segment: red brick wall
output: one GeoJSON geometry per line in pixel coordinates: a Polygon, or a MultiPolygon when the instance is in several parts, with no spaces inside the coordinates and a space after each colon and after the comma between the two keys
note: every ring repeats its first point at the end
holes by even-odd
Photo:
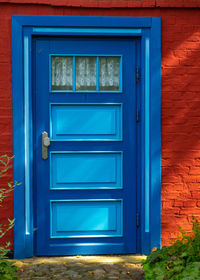
{"type": "MultiPolygon", "coordinates": [[[[40,15],[67,15],[112,16],[158,16],[162,18],[162,187],[162,245],[170,244],[170,241],[175,239],[179,224],[186,230],[191,230],[191,215],[200,216],[200,12],[199,8],[177,8],[173,7],[167,8],[173,1],[177,7],[191,6],[198,7],[200,3],[199,1],[186,1],[182,0],[176,1],[153,0],[145,1],[81,1],[73,2],[75,6],[84,6],[84,3],[90,3],[92,6],[103,7],[107,4],[106,8],[63,7],[71,1],[50,1],[54,6],[49,5],[49,0],[43,1],[44,5],[32,4],[21,4],[17,2],[28,2],[19,0],[9,0],[10,4],[2,3],[7,1],[0,0],[0,136],[0,154],[12,154],[12,115],[11,52],[11,15],[15,14],[40,15]],[[111,2],[125,7],[120,9],[116,8],[110,9],[108,3],[112,3],[111,2]],[[140,3],[140,8],[130,8],[140,3]]],[[[5,216],[12,217],[12,197],[9,197],[0,212],[0,221],[6,221],[5,216]]],[[[6,240],[12,241],[12,232],[8,232],[6,240]]],[[[9,175],[4,181],[11,179],[11,171],[9,175]]],[[[36,3],[43,2],[34,0],[29,2],[36,3]]]]}

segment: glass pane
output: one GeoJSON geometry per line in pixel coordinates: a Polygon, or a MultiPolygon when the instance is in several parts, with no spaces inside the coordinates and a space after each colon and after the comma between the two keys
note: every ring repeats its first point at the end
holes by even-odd
{"type": "Polygon", "coordinates": [[[72,57],[64,57],[58,56],[60,57],[52,57],[51,62],[52,80],[51,82],[52,90],[72,90],[72,57]]]}
{"type": "Polygon", "coordinates": [[[120,57],[99,57],[99,87],[100,91],[119,91],[120,89],[120,70],[119,72],[120,66],[120,57]]]}
{"type": "Polygon", "coordinates": [[[83,90],[94,90],[95,92],[96,88],[96,57],[76,57],[76,90],[80,91],[83,90]]]}

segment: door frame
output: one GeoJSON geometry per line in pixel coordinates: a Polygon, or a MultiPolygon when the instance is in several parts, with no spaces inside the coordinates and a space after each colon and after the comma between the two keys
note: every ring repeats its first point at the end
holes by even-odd
{"type": "Polygon", "coordinates": [[[55,16],[34,16],[14,15],[12,18],[12,88],[13,110],[13,152],[14,156],[13,167],[13,179],[22,183],[22,186],[15,188],[13,196],[13,204],[15,224],[14,227],[14,258],[21,258],[29,257],[34,255],[34,240],[33,213],[33,155],[34,147],[33,143],[32,78],[32,36],[107,36],[128,37],[140,39],[140,68],[137,75],[140,80],[137,84],[137,95],[138,99],[137,106],[137,116],[138,120],[137,125],[138,137],[140,152],[139,150],[138,164],[140,172],[137,189],[140,190],[140,197],[138,213],[138,222],[140,222],[140,228],[138,235],[139,244],[140,248],[139,253],[149,253],[153,247],[160,247],[161,231],[161,119],[161,19],[157,17],[115,17],[55,16]]]}

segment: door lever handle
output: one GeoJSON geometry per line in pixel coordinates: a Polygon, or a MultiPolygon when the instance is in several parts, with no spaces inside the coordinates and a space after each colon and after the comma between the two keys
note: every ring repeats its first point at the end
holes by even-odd
{"type": "Polygon", "coordinates": [[[48,159],[48,148],[50,145],[50,137],[49,139],[48,134],[45,130],[42,134],[42,159],[44,159],[44,160],[48,159]]]}

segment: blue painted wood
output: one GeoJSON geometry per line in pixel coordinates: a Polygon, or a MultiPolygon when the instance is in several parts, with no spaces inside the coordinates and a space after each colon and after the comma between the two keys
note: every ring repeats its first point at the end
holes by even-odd
{"type": "Polygon", "coordinates": [[[97,75],[96,88],[97,92],[99,92],[99,56],[97,56],[96,63],[96,77],[97,75]]]}
{"type": "Polygon", "coordinates": [[[141,84],[142,98],[142,115],[144,118],[144,122],[142,122],[141,133],[142,136],[141,141],[143,149],[141,149],[141,166],[143,166],[141,178],[141,187],[142,191],[141,196],[141,218],[142,222],[141,229],[141,251],[146,254],[147,254],[151,251],[153,247],[160,247],[161,227],[161,209],[160,205],[161,181],[161,135],[160,131],[161,127],[161,113],[160,109],[161,103],[161,88],[160,84],[161,78],[160,71],[161,60],[160,56],[161,52],[161,46],[160,42],[161,36],[161,22],[160,18],[154,18],[154,27],[151,29],[143,31],[142,44],[142,51],[141,62],[142,66],[141,70],[142,76],[141,78],[146,82],[141,84]],[[145,137],[146,134],[149,137],[145,137]]]}
{"type": "MultiPolygon", "coordinates": [[[[142,252],[141,244],[142,224],[142,218],[141,214],[142,203],[141,199],[142,195],[141,185],[142,178],[141,178],[143,175],[141,171],[143,169],[142,162],[142,151],[141,153],[142,147],[142,135],[141,131],[142,125],[141,126],[142,120],[142,115],[141,104],[142,100],[141,96],[142,94],[141,88],[142,82],[138,82],[137,84],[136,93],[136,109],[138,113],[138,119],[136,127],[137,133],[137,155],[136,153],[137,161],[137,174],[140,174],[140,176],[137,176],[137,186],[140,186],[140,188],[137,188],[137,211],[136,209],[139,224],[137,232],[137,252],[142,252]]],[[[141,43],[141,38],[137,38],[136,49],[137,56],[136,59],[136,68],[139,70],[140,76],[142,72],[141,67],[141,48],[142,50],[141,43]]]]}
{"type": "Polygon", "coordinates": [[[108,28],[92,28],[94,29],[88,28],[54,28],[56,27],[50,28],[46,28],[36,27],[32,29],[34,33],[47,33],[45,32],[52,33],[76,33],[91,33],[96,34],[101,33],[106,34],[118,34],[122,33],[131,34],[141,34],[142,30],[140,29],[132,29],[108,28]]]}
{"type": "Polygon", "coordinates": [[[150,154],[151,162],[151,194],[150,198],[151,208],[151,219],[150,230],[151,234],[150,249],[161,246],[161,18],[152,18],[152,27],[155,32],[151,32],[151,36],[152,44],[150,56],[151,56],[151,72],[150,77],[151,81],[151,92],[156,94],[151,94],[151,101],[150,105],[151,111],[151,120],[150,124],[151,136],[151,150],[150,154]]]}
{"type": "Polygon", "coordinates": [[[123,120],[122,111],[122,104],[118,104],[88,103],[81,104],[75,103],[62,103],[56,104],[52,103],[50,110],[51,118],[50,120],[51,126],[50,130],[51,132],[50,136],[52,141],[118,141],[122,141],[122,124],[123,120]]]}
{"type": "MultiPolygon", "coordinates": [[[[61,39],[35,39],[36,46],[35,50],[36,56],[36,101],[35,111],[36,125],[35,133],[36,153],[36,184],[37,190],[36,225],[37,229],[36,246],[36,254],[51,254],[56,246],[57,250],[56,254],[63,254],[64,247],[71,248],[72,244],[79,249],[80,254],[91,252],[88,244],[95,243],[93,250],[97,253],[105,253],[101,238],[105,239],[104,243],[117,244],[111,246],[115,250],[119,250],[119,244],[123,244],[119,252],[123,253],[136,252],[136,147],[136,116],[134,108],[136,108],[136,95],[134,94],[136,86],[132,79],[135,75],[135,41],[131,39],[121,40],[117,39],[87,38],[87,40],[81,38],[61,39]],[[49,64],[49,54],[71,54],[72,50],[77,56],[81,53],[92,55],[96,55],[100,53],[110,55],[123,55],[123,77],[127,77],[123,81],[123,94],[110,94],[106,93],[80,94],[69,93],[65,95],[57,93],[53,96],[48,90],[49,64]],[[69,234],[74,238],[65,238],[66,234],[61,238],[50,238],[57,234],[55,218],[51,228],[49,200],[69,200],[105,199],[120,199],[124,201],[123,221],[123,229],[124,235],[120,236],[119,230],[112,234],[104,233],[102,238],[97,232],[93,235],[77,236],[75,231],[69,234]],[[54,140],[63,137],[62,141],[52,141],[49,148],[50,158],[44,162],[41,157],[41,135],[43,131],[48,131],[54,140]],[[122,115],[121,104],[123,104],[123,120],[122,115]],[[122,120],[123,122],[123,142],[122,137],[122,120]],[[86,141],[73,141],[78,139],[86,141]],[[69,136],[65,136],[68,132],[69,136]]],[[[86,216],[86,223],[90,224],[92,220],[92,212],[86,216]]],[[[72,219],[77,219],[74,212],[72,219]]],[[[66,249],[65,254],[71,252],[66,249]]],[[[63,214],[64,218],[68,214],[63,214]]]]}
{"type": "Polygon", "coordinates": [[[24,180],[25,182],[24,173],[25,160],[24,153],[24,132],[23,93],[23,53],[18,51],[23,49],[23,39],[21,30],[19,22],[12,18],[12,64],[12,90],[13,94],[12,98],[13,106],[13,153],[15,156],[13,160],[13,179],[23,184],[19,188],[15,188],[13,196],[13,209],[15,221],[14,232],[14,258],[25,258],[25,222],[24,215],[25,211],[24,190],[24,180]],[[16,40],[17,37],[20,40],[16,40]]]}
{"type": "Polygon", "coordinates": [[[121,55],[120,60],[120,79],[119,86],[120,84],[119,92],[123,92],[123,58],[121,55]]]}
{"type": "Polygon", "coordinates": [[[14,15],[13,18],[16,19],[18,24],[22,26],[41,27],[45,26],[46,27],[80,27],[86,27],[111,28],[139,28],[152,27],[152,17],[105,17],[83,16],[69,16],[65,17],[55,16],[37,16],[25,15],[21,16],[17,15],[14,15]]]}
{"type": "Polygon", "coordinates": [[[24,80],[23,78],[24,84],[24,97],[25,108],[24,112],[25,130],[25,167],[26,165],[25,172],[25,212],[26,234],[30,234],[30,182],[30,149],[29,145],[30,141],[29,137],[30,123],[30,115],[29,117],[30,112],[29,103],[30,105],[29,94],[29,80],[30,82],[29,75],[29,68],[30,70],[29,63],[29,40],[28,35],[24,36],[24,70],[25,68],[24,75],[24,80]]]}
{"type": "Polygon", "coordinates": [[[51,238],[76,238],[99,237],[121,237],[123,234],[123,205],[122,200],[97,200],[99,199],[93,200],[51,200],[50,203],[51,234],[51,238]]]}
{"type": "Polygon", "coordinates": [[[145,98],[145,109],[144,107],[145,114],[145,118],[144,122],[145,128],[145,146],[144,150],[145,162],[145,195],[144,193],[145,199],[145,232],[149,233],[150,221],[150,212],[149,214],[150,208],[150,103],[150,52],[150,41],[149,37],[146,37],[145,40],[145,98]]]}
{"type": "MultiPolygon", "coordinates": [[[[33,226],[30,227],[30,234],[26,236],[25,229],[25,190],[24,186],[25,180],[25,140],[24,136],[25,132],[24,113],[26,109],[26,105],[24,105],[24,84],[23,80],[24,76],[23,60],[24,56],[22,52],[23,48],[24,37],[28,34],[29,46],[36,43],[32,39],[33,27],[61,27],[69,28],[73,27],[111,28],[137,28],[142,29],[142,34],[128,33],[111,33],[104,34],[106,39],[115,35],[125,38],[124,36],[135,37],[141,39],[141,49],[139,46],[139,51],[141,51],[141,82],[137,84],[137,89],[141,90],[141,94],[137,95],[141,100],[141,124],[137,122],[137,134],[141,132],[141,139],[138,134],[137,141],[141,146],[137,170],[142,170],[141,179],[141,198],[137,196],[137,201],[141,202],[141,250],[137,249],[139,252],[148,253],[153,246],[160,247],[160,241],[160,202],[160,18],[116,17],[75,17],[35,16],[12,16],[12,55],[13,67],[12,71],[13,83],[13,151],[15,156],[13,166],[13,179],[22,182],[22,186],[14,190],[14,215],[15,219],[14,236],[14,248],[15,258],[22,258],[33,255],[33,226]],[[145,53],[145,49],[144,44],[146,37],[150,37],[150,130],[150,168],[150,206],[149,210],[150,216],[149,233],[145,233],[144,208],[145,202],[144,198],[145,188],[144,180],[145,176],[144,147],[144,128],[143,124],[145,113],[143,109],[145,102],[144,97],[145,65],[144,61],[145,53]]],[[[91,242],[79,243],[78,238],[76,244],[72,243],[65,244],[51,243],[51,250],[41,247],[40,254],[46,254],[53,255],[59,253],[65,255],[67,250],[68,254],[78,254],[82,253],[91,254],[95,254],[97,250],[101,253],[127,253],[127,248],[125,249],[123,240],[115,237],[115,243],[108,238],[108,243],[102,242],[101,238],[97,238],[91,242]]],[[[29,74],[28,78],[30,86],[29,91],[30,101],[32,101],[32,86],[34,94],[37,93],[35,85],[31,80],[31,66],[32,58],[30,55],[29,74]]],[[[102,93],[97,98],[89,97],[78,97],[78,102],[85,102],[85,98],[92,102],[102,102],[106,94],[102,93]]],[[[50,98],[49,102],[52,103],[66,102],[61,95],[56,93],[56,97],[50,98]]],[[[41,139],[34,131],[34,137],[35,147],[39,148],[41,139]]],[[[120,97],[114,97],[108,93],[109,102],[121,102],[120,97]]],[[[45,165],[48,168],[47,162],[42,164],[36,160],[38,169],[42,168],[39,174],[39,179],[42,174],[42,169],[45,165]]],[[[41,119],[39,126],[41,128],[50,129],[49,124],[41,119]]],[[[46,32],[39,34],[48,35],[73,35],[73,33],[50,33],[46,32]]],[[[117,141],[112,143],[113,150],[121,150],[120,143],[117,141]]],[[[32,120],[35,124],[37,118],[34,111],[33,117],[30,111],[30,128],[32,120]]],[[[71,150],[79,149],[79,143],[71,142],[71,150]]],[[[31,219],[35,216],[34,226],[37,225],[37,215],[30,210],[31,219]]],[[[98,193],[100,198],[109,198],[109,193],[102,193],[98,193]]],[[[57,143],[51,142],[51,150],[57,151],[57,143]]],[[[88,33],[89,38],[101,35],[104,33],[88,33]]],[[[103,140],[98,146],[99,149],[106,150],[103,140]]],[[[59,142],[60,148],[63,151],[67,145],[63,142],[59,142]]],[[[82,142],[82,150],[87,150],[87,142],[82,142]]],[[[34,169],[34,164],[30,163],[30,177],[34,169]]],[[[41,237],[41,242],[45,242],[46,237],[42,232],[41,237]]],[[[63,199],[63,190],[60,195],[56,195],[56,198],[63,199]]],[[[86,35],[81,28],[80,34],[76,32],[76,35],[86,35]]],[[[32,196],[32,178],[30,178],[31,186],[30,196],[32,196]]],[[[68,191],[68,197],[73,199],[71,191],[68,191]]],[[[30,142],[33,138],[30,129],[29,134],[30,142]]],[[[41,219],[44,219],[44,213],[40,213],[41,219]]],[[[72,94],[69,94],[70,103],[72,101],[72,94]]],[[[94,142],[94,149],[97,149],[97,143],[94,142]]],[[[85,192],[78,191],[80,195],[84,195],[85,192]]],[[[95,198],[95,191],[90,196],[95,198]]],[[[33,108],[35,108],[35,100],[33,100],[33,108]]],[[[140,108],[137,100],[137,109],[140,108]]],[[[47,210],[50,206],[45,204],[47,210]]],[[[125,177],[128,177],[128,173],[125,173],[125,177]]],[[[117,196],[119,190],[115,190],[117,196]]],[[[31,51],[35,52],[34,46],[31,51]]],[[[133,172],[131,167],[129,173],[133,172]]],[[[123,68],[123,72],[128,71],[123,68]]],[[[34,187],[37,182],[33,182],[34,187]]],[[[138,202],[137,211],[140,204],[138,202]]],[[[33,196],[36,194],[34,189],[33,196]]],[[[33,199],[30,197],[31,204],[33,199]]],[[[79,96],[79,92],[75,95],[79,96]]],[[[47,113],[49,109],[45,109],[47,113]]],[[[49,63],[43,60],[47,64],[49,63]]]]}
{"type": "MultiPolygon", "coordinates": [[[[142,166],[141,173],[141,231],[141,251],[147,255],[150,251],[150,234],[147,230],[147,222],[151,222],[148,215],[150,210],[145,203],[149,200],[150,190],[150,181],[149,183],[150,177],[149,177],[151,170],[149,164],[151,164],[151,159],[148,154],[148,151],[151,147],[150,139],[145,137],[148,135],[149,136],[147,123],[151,122],[150,112],[150,108],[145,105],[146,103],[150,104],[150,91],[149,86],[150,85],[146,86],[145,82],[144,82],[140,83],[141,89],[141,117],[143,120],[141,123],[141,168],[142,166]],[[148,179],[146,177],[146,171],[147,175],[148,179]]],[[[151,32],[148,28],[143,31],[143,35],[141,42],[141,80],[150,82],[148,78],[146,78],[146,74],[150,73],[150,69],[145,68],[146,66],[150,67],[150,61],[147,61],[147,53],[146,49],[147,41],[150,38],[151,32]]]]}
{"type": "Polygon", "coordinates": [[[32,95],[32,71],[31,73],[32,66],[31,53],[32,55],[31,48],[31,34],[27,29],[24,33],[24,92],[24,125],[25,133],[24,137],[25,143],[25,185],[25,249],[26,247],[25,254],[28,258],[33,255],[33,197],[32,186],[33,172],[32,168],[33,160],[33,138],[32,115],[32,99],[30,98],[32,95]]]}
{"type": "Polygon", "coordinates": [[[13,165],[13,180],[21,183],[23,185],[14,189],[13,203],[14,217],[16,222],[14,228],[14,258],[22,258],[33,255],[33,224],[32,201],[32,125],[32,111],[28,111],[28,108],[32,108],[32,102],[29,98],[29,94],[31,91],[31,62],[30,55],[31,51],[30,40],[30,32],[24,32],[24,38],[21,33],[21,26],[16,20],[12,18],[12,31],[13,67],[12,69],[13,85],[13,151],[14,158],[13,165]],[[20,39],[16,45],[16,37],[20,39]],[[24,48],[24,53],[18,52],[24,48]],[[17,94],[18,90],[20,90],[20,94],[17,94]],[[24,200],[25,196],[27,200],[24,200]],[[21,202],[19,206],[19,201],[21,202]]]}
{"type": "Polygon", "coordinates": [[[121,152],[75,152],[51,152],[50,157],[50,186],[52,190],[65,189],[119,189],[123,187],[123,158],[121,152]]]}

